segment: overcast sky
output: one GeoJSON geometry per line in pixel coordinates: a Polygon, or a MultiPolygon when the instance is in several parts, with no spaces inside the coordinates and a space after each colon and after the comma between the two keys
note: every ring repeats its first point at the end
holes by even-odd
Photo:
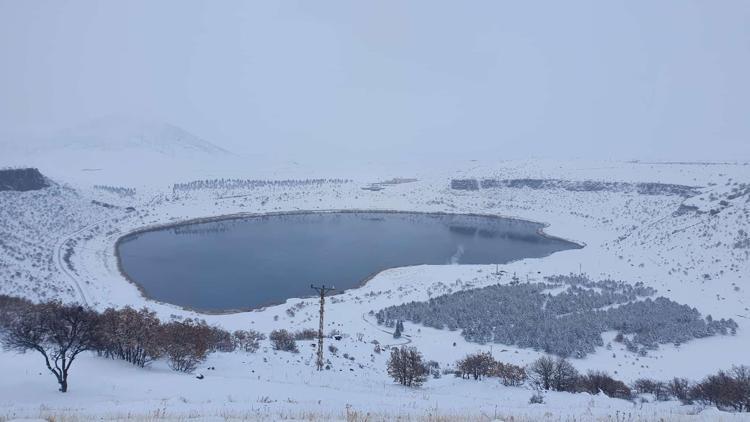
{"type": "Polygon", "coordinates": [[[218,145],[238,152],[258,150],[357,154],[379,156],[416,154],[423,151],[442,156],[518,158],[562,156],[631,159],[750,159],[750,1],[645,0],[641,1],[336,1],[74,1],[0,0],[0,135],[0,143],[20,134],[43,135],[99,117],[115,115],[142,116],[172,123],[218,145]]]}

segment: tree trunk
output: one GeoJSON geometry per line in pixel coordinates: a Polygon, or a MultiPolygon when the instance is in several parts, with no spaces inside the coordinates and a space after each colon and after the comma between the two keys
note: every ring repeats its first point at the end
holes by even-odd
{"type": "Polygon", "coordinates": [[[64,393],[67,392],[68,385],[67,380],[68,379],[63,379],[65,380],[60,381],[60,391],[64,393]]]}

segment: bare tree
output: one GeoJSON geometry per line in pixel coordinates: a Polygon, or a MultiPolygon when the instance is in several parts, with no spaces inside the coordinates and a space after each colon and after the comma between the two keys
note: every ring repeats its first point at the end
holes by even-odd
{"type": "Polygon", "coordinates": [[[735,367],[730,371],[720,371],[716,374],[708,376],[691,388],[690,394],[692,398],[702,403],[706,403],[714,405],[721,409],[727,409],[741,412],[746,411],[750,412],[750,368],[746,366],[735,367]]]}
{"type": "Polygon", "coordinates": [[[632,387],[638,394],[653,394],[656,400],[661,401],[668,401],[670,398],[670,390],[666,383],[646,378],[639,378],[633,382],[632,387]]]}
{"type": "Polygon", "coordinates": [[[413,347],[402,346],[401,348],[392,348],[390,357],[387,363],[387,367],[388,373],[393,379],[401,384],[409,387],[414,386],[418,386],[425,382],[428,374],[428,370],[423,362],[421,353],[417,351],[417,349],[413,347]]]}
{"type": "Polygon", "coordinates": [[[559,391],[574,391],[576,387],[576,383],[579,375],[575,367],[567,360],[563,358],[558,358],[555,362],[552,377],[552,389],[559,391]]]}
{"type": "Polygon", "coordinates": [[[548,356],[542,356],[531,364],[528,368],[528,373],[533,382],[541,389],[548,390],[552,388],[553,378],[555,370],[555,362],[553,358],[548,356]]]}
{"type": "Polygon", "coordinates": [[[21,298],[4,295],[0,295],[0,331],[7,330],[12,322],[14,321],[17,314],[23,310],[34,305],[31,301],[21,298]]]}
{"type": "Polygon", "coordinates": [[[46,367],[56,378],[62,392],[68,392],[68,376],[72,364],[80,353],[94,348],[96,341],[96,329],[98,322],[97,314],[80,306],[68,305],[63,305],[58,302],[51,302],[45,304],[29,306],[15,313],[14,317],[3,333],[2,343],[6,348],[20,352],[35,350],[43,356],[46,367]]]}
{"type": "Polygon", "coordinates": [[[668,382],[667,387],[668,393],[672,396],[676,398],[685,404],[691,404],[692,400],[690,396],[690,382],[688,379],[675,377],[670,381],[668,382]]]}
{"type": "Polygon", "coordinates": [[[744,407],[744,412],[750,412],[750,366],[743,365],[739,366],[734,366],[732,369],[732,375],[736,383],[738,390],[738,394],[743,406],[740,406],[740,408],[744,407]]]}
{"type": "Polygon", "coordinates": [[[468,355],[457,362],[457,367],[462,374],[462,377],[467,377],[472,376],[476,381],[482,377],[491,375],[496,362],[490,353],[479,353],[468,355]]]}

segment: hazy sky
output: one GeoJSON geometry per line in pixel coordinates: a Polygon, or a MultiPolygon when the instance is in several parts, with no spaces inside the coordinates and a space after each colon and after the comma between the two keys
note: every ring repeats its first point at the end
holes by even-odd
{"type": "Polygon", "coordinates": [[[750,0],[666,1],[401,1],[74,1],[0,0],[0,134],[45,134],[106,115],[137,115],[170,122],[228,149],[385,155],[414,154],[428,150],[431,155],[511,158],[548,156],[661,159],[750,159],[750,0]]]}

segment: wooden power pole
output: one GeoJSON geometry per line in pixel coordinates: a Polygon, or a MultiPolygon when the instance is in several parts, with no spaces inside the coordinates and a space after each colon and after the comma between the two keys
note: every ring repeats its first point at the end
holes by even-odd
{"type": "Polygon", "coordinates": [[[324,285],[318,287],[311,284],[311,288],[317,291],[320,295],[320,308],[319,312],[320,316],[319,321],[318,342],[317,355],[317,368],[319,371],[323,369],[324,365],[323,352],[324,322],[324,308],[325,298],[326,294],[336,289],[333,287],[328,288],[324,285]]]}

